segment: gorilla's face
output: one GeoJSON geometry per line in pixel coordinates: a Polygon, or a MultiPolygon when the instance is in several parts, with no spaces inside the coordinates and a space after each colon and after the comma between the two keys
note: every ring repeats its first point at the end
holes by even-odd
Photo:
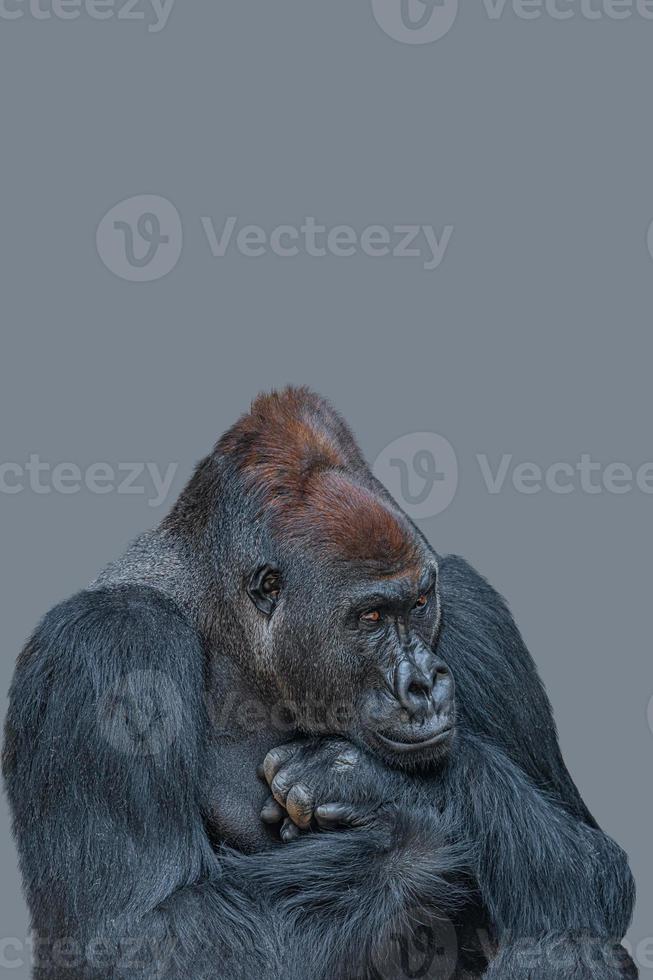
{"type": "Polygon", "coordinates": [[[340,644],[367,665],[360,691],[359,735],[370,748],[395,761],[413,764],[444,756],[453,735],[455,717],[454,682],[448,667],[434,652],[440,620],[440,609],[436,562],[423,564],[417,575],[383,579],[367,583],[349,597],[349,612],[340,644]]]}
{"type": "Polygon", "coordinates": [[[448,667],[434,652],[440,621],[437,561],[417,540],[414,553],[420,555],[410,568],[398,570],[395,574],[371,575],[363,562],[314,563],[314,559],[304,563],[295,556],[286,570],[272,565],[260,566],[250,577],[247,589],[250,599],[267,620],[267,657],[276,678],[283,678],[283,691],[293,709],[298,727],[310,734],[341,734],[367,747],[392,765],[410,767],[432,763],[445,757],[453,736],[455,724],[454,683],[448,667]]]}
{"type": "MultiPolygon", "coordinates": [[[[237,473],[232,510],[240,516],[233,532],[235,546],[220,567],[223,575],[244,585],[250,603],[241,592],[234,604],[244,668],[268,702],[276,698],[290,705],[296,728],[308,734],[339,734],[371,749],[390,763],[410,767],[444,756],[454,729],[454,684],[448,667],[433,653],[440,619],[436,558],[412,523],[373,476],[345,425],[323,402],[300,390],[260,402],[221,442],[221,450],[237,473]]],[[[216,540],[232,525],[223,520],[216,540]]]]}

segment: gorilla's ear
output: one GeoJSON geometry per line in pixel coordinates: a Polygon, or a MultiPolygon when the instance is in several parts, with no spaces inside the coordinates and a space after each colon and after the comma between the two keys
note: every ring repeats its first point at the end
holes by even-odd
{"type": "Polygon", "coordinates": [[[266,564],[257,569],[251,577],[247,589],[248,595],[256,607],[267,616],[271,616],[277,604],[281,590],[281,575],[279,570],[270,565],[266,564]]]}

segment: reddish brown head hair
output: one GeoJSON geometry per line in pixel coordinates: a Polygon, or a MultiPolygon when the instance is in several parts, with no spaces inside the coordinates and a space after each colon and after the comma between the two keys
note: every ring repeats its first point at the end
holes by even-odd
{"type": "Polygon", "coordinates": [[[256,398],[250,412],[225,434],[217,448],[219,453],[230,460],[244,481],[246,490],[258,499],[261,514],[268,520],[273,534],[283,541],[300,543],[315,547],[331,557],[371,564],[377,574],[395,574],[414,568],[419,562],[419,550],[414,533],[408,521],[376,492],[362,455],[348,427],[327,401],[304,388],[289,388],[256,398]]]}

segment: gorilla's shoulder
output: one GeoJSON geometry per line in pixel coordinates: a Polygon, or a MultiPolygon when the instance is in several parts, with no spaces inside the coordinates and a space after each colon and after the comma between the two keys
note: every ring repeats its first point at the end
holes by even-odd
{"type": "Polygon", "coordinates": [[[487,597],[488,594],[498,595],[486,578],[482,575],[463,557],[456,555],[448,555],[440,560],[440,580],[442,585],[446,584],[450,588],[454,589],[462,594],[468,593],[472,595],[487,597]]]}
{"type": "Polygon", "coordinates": [[[512,634],[516,629],[506,600],[466,559],[455,555],[449,555],[440,560],[440,592],[444,608],[450,615],[454,613],[469,625],[483,632],[491,627],[508,631],[512,634]]]}
{"type": "MultiPolygon", "coordinates": [[[[148,770],[150,756],[141,746],[157,746],[155,758],[181,781],[179,767],[197,765],[196,744],[202,709],[204,658],[200,639],[171,600],[149,587],[124,585],[85,590],[54,607],[38,625],[19,657],[10,692],[3,757],[3,773],[16,801],[15,781],[30,786],[31,797],[45,813],[58,786],[65,786],[92,808],[86,793],[95,773],[103,786],[98,792],[108,792],[113,785],[126,785],[125,756],[132,760],[136,779],[148,770]]],[[[166,787],[169,799],[174,798],[174,788],[166,787]]],[[[155,792],[152,783],[146,792],[155,792]]]]}
{"type": "Polygon", "coordinates": [[[90,666],[95,661],[118,658],[122,663],[141,665],[146,661],[174,662],[179,656],[187,655],[190,647],[198,651],[201,645],[197,632],[170,598],[150,586],[123,584],[83,590],[53,607],[40,622],[18,659],[18,671],[24,670],[30,664],[44,659],[59,667],[90,666]]]}

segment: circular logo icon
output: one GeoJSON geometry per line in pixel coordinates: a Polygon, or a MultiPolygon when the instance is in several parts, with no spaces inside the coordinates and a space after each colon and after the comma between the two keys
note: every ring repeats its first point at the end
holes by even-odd
{"type": "Polygon", "coordinates": [[[400,42],[410,44],[423,44],[435,42],[449,32],[457,17],[459,0],[372,0],[372,10],[377,23],[388,36],[400,42]]]}
{"type": "Polygon", "coordinates": [[[458,957],[458,942],[455,928],[448,919],[436,919],[420,908],[411,908],[408,915],[390,924],[372,954],[372,975],[377,980],[450,980],[456,975],[458,957]]]}
{"type": "Polygon", "coordinates": [[[182,704],[179,690],[169,676],[160,670],[134,670],[120,678],[100,695],[98,706],[98,726],[107,741],[121,753],[132,756],[157,756],[172,744],[182,727],[182,704]]]}
{"type": "Polygon", "coordinates": [[[114,206],[102,219],[97,229],[96,240],[97,251],[104,265],[113,273],[123,279],[134,282],[145,282],[157,280],[165,276],[176,266],[181,254],[183,242],[183,233],[180,215],[172,203],[163,197],[152,195],[140,195],[125,200],[114,206]]]}
{"type": "Polygon", "coordinates": [[[454,499],[458,483],[458,465],[456,455],[450,443],[443,437],[434,433],[410,433],[394,441],[379,454],[373,466],[374,474],[411,518],[420,519],[432,517],[444,511],[454,499]]]}

